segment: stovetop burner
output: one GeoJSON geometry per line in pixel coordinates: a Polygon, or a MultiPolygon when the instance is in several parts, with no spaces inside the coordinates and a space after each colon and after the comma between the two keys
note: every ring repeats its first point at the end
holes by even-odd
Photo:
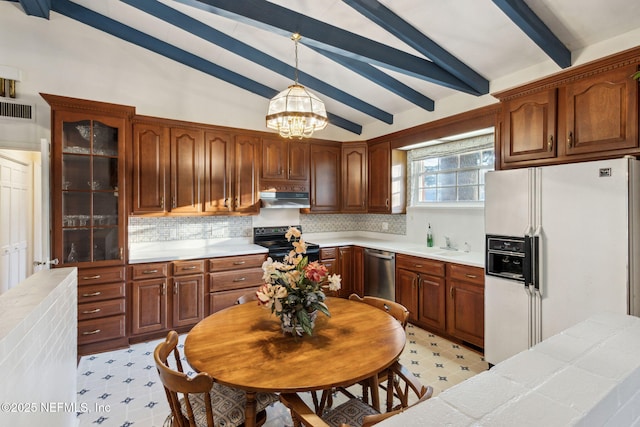
{"type": "MultiPolygon", "coordinates": [[[[293,244],[286,239],[285,235],[289,228],[289,226],[276,226],[274,227],[255,227],[253,233],[254,243],[261,246],[268,248],[268,255],[274,259],[280,260],[289,253],[289,251],[293,249],[293,244]]],[[[306,242],[307,249],[306,254],[309,258],[309,261],[319,260],[319,245],[310,242],[306,242]]],[[[295,226],[302,234],[302,229],[300,225],[295,226]]]]}

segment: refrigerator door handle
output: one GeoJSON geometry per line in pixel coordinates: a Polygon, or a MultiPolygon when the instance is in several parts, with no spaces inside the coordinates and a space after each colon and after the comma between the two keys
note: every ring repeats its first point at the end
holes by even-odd
{"type": "Polygon", "coordinates": [[[533,266],[532,261],[532,237],[529,235],[525,235],[524,239],[524,252],[523,267],[524,285],[527,290],[532,283],[532,271],[533,266]]]}
{"type": "Polygon", "coordinates": [[[531,239],[531,256],[530,267],[531,283],[535,289],[536,292],[541,293],[540,284],[540,279],[539,275],[540,271],[540,232],[538,228],[535,233],[531,239]]]}

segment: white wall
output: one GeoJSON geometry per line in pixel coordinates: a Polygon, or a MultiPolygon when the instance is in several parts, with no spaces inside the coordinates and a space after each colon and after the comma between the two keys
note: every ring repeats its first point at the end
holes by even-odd
{"type": "Polygon", "coordinates": [[[480,207],[407,207],[406,224],[408,241],[426,244],[427,228],[430,223],[434,238],[434,247],[445,246],[445,236],[449,237],[454,246],[464,251],[464,242],[468,243],[471,251],[478,252],[484,251],[484,208],[480,207]]]}

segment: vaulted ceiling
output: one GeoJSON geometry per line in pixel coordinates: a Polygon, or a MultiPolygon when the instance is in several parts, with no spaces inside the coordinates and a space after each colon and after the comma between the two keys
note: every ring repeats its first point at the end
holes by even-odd
{"type": "Polygon", "coordinates": [[[458,92],[475,97],[489,94],[492,80],[551,60],[559,71],[572,65],[572,54],[588,46],[638,28],[640,24],[640,2],[634,0],[241,0],[18,0],[25,13],[47,19],[55,12],[142,47],[264,98],[269,99],[292,83],[295,71],[294,45],[290,38],[295,31],[303,35],[299,52],[299,82],[325,101],[331,124],[359,135],[363,126],[373,122],[392,124],[395,115],[414,107],[429,112],[438,108],[438,101],[458,92]]]}

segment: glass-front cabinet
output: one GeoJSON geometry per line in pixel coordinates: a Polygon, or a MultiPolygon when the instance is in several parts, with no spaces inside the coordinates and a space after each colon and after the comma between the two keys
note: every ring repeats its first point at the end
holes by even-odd
{"type": "MultiPolygon", "coordinates": [[[[126,240],[124,177],[125,171],[124,153],[128,107],[123,107],[123,112],[112,106],[114,110],[105,112],[105,108],[98,108],[103,104],[78,100],[79,104],[74,108],[67,103],[60,108],[54,101],[52,105],[52,208],[53,230],[52,247],[53,255],[63,265],[89,263],[101,265],[124,264],[126,240]]],[[[44,99],[52,101],[47,94],[44,99]]]]}

